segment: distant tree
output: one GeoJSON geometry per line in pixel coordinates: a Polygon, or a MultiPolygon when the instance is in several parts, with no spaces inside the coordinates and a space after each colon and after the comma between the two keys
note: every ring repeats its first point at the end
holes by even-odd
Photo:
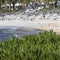
{"type": "Polygon", "coordinates": [[[3,4],[4,4],[5,0],[0,0],[0,9],[3,4]]]}
{"type": "Polygon", "coordinates": [[[58,0],[55,0],[55,7],[57,7],[58,0]]]}
{"type": "Polygon", "coordinates": [[[13,4],[13,10],[15,8],[15,4],[16,4],[18,0],[8,0],[8,2],[10,6],[10,11],[11,9],[11,4],[13,4]]]}

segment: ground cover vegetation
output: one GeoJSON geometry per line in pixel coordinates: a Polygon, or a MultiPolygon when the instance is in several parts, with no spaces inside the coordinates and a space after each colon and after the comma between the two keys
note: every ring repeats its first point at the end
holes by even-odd
{"type": "Polygon", "coordinates": [[[27,35],[23,37],[19,38],[14,37],[10,40],[7,40],[7,39],[2,42],[0,42],[0,60],[60,60],[60,35],[58,35],[52,31],[48,32],[45,32],[32,35],[27,35]]]}

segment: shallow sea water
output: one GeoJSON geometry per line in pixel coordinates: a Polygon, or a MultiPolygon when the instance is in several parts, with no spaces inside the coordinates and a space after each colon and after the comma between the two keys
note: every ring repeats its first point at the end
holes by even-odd
{"type": "Polygon", "coordinates": [[[0,42],[6,39],[10,39],[14,36],[19,37],[27,35],[33,34],[41,32],[40,30],[23,30],[19,29],[19,30],[7,28],[5,29],[0,29],[0,42]]]}

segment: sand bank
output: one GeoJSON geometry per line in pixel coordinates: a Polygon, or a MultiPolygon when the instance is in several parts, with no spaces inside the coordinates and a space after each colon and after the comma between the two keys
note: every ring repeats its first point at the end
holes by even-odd
{"type": "Polygon", "coordinates": [[[57,21],[52,20],[54,21],[50,20],[40,20],[36,21],[38,20],[32,21],[24,21],[18,20],[14,20],[12,21],[0,21],[0,27],[3,26],[10,27],[11,26],[15,26],[21,28],[19,27],[23,27],[25,30],[25,28],[28,29],[34,29],[47,30],[47,31],[52,30],[57,33],[60,34],[60,20],[55,20],[57,21]]]}
{"type": "Polygon", "coordinates": [[[43,11],[42,13],[39,11],[34,11],[36,10],[32,11],[27,11],[29,12],[26,11],[22,13],[18,13],[9,15],[5,15],[4,17],[0,17],[0,27],[3,27],[8,28],[13,27],[11,28],[16,27],[18,29],[22,27],[23,29],[28,30],[26,29],[30,30],[34,29],[47,30],[47,31],[52,30],[55,32],[60,34],[60,15],[56,13],[51,14],[49,13],[46,14],[44,19],[43,15],[43,11]],[[2,20],[2,18],[3,18],[3,19],[2,20]]]}

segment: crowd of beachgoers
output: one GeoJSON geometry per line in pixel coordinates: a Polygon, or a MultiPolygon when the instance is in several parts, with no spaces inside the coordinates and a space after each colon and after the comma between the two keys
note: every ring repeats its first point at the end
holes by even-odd
{"type": "Polygon", "coordinates": [[[1,14],[0,17],[0,26],[6,26],[11,27],[9,26],[21,27],[28,28],[39,29],[48,30],[52,29],[55,30],[59,30],[60,32],[60,25],[59,27],[60,21],[60,13],[59,9],[55,10],[56,9],[46,11],[34,10],[36,9],[32,10],[28,10],[27,8],[27,10],[20,12],[22,11],[19,12],[7,14],[1,14]]]}

